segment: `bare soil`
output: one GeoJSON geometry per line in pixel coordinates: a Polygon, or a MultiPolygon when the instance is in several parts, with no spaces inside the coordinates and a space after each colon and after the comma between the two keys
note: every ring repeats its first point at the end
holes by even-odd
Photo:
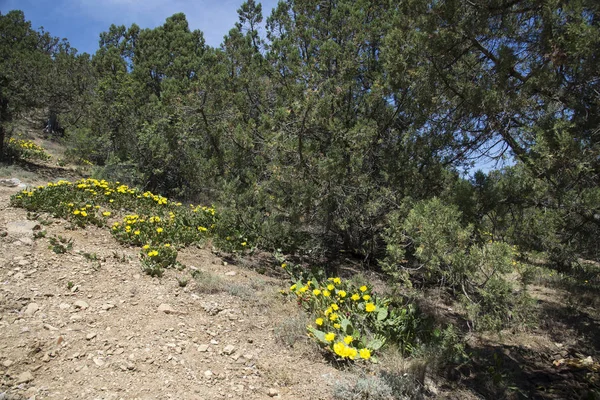
{"type": "MultiPolygon", "coordinates": [[[[338,371],[326,363],[318,351],[307,357],[312,348],[301,338],[292,338],[297,344],[291,349],[278,335],[294,335],[298,333],[281,331],[287,320],[303,317],[300,309],[280,297],[279,290],[285,282],[228,264],[206,249],[185,249],[178,259],[188,267],[185,271],[167,270],[163,278],[153,278],[141,272],[137,249],[121,247],[106,230],[90,227],[83,230],[68,230],[67,223],[48,217],[47,224],[39,227],[47,232],[46,238],[33,239],[28,235],[10,234],[0,238],[0,398],[71,399],[281,399],[329,398],[338,371]],[[213,293],[204,293],[211,288],[201,287],[189,274],[198,269],[224,284],[213,293]],[[55,254],[49,247],[48,238],[55,235],[73,239],[73,249],[64,254],[55,254]],[[172,311],[159,311],[160,305],[169,305],[172,311]],[[187,279],[187,286],[180,286],[187,279]]],[[[26,211],[9,207],[9,196],[19,190],[15,188],[0,188],[0,231],[4,231],[10,223],[28,221],[26,211]]]]}

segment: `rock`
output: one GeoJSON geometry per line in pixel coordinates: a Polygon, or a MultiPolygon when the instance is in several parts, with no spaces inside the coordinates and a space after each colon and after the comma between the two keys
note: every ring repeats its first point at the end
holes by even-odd
{"type": "Polygon", "coordinates": [[[86,302],[82,300],[78,300],[73,304],[76,308],[85,310],[85,309],[89,308],[89,304],[86,302]]]}
{"type": "Polygon", "coordinates": [[[59,307],[61,310],[65,310],[70,308],[70,305],[66,303],[61,303],[59,306],[59,307]]]}
{"type": "Polygon", "coordinates": [[[275,397],[279,395],[279,394],[278,390],[274,388],[270,388],[268,391],[268,396],[273,397],[275,397]]]}
{"type": "Polygon", "coordinates": [[[40,308],[38,304],[36,303],[30,303],[26,308],[23,313],[27,316],[33,316],[39,309],[40,308]]]}
{"type": "Polygon", "coordinates": [[[50,361],[50,357],[47,353],[42,357],[42,361],[44,362],[48,362],[50,361]]]}
{"type": "Polygon", "coordinates": [[[27,237],[21,237],[23,238],[19,238],[19,242],[25,245],[31,246],[32,244],[33,246],[33,240],[31,238],[27,237]]]}
{"type": "Polygon", "coordinates": [[[209,370],[208,370],[204,372],[204,376],[208,379],[212,378],[213,374],[213,372],[209,370]]]}
{"type": "Polygon", "coordinates": [[[57,346],[62,344],[64,341],[64,340],[63,336],[59,336],[56,341],[56,344],[57,346]]]}
{"type": "Polygon", "coordinates": [[[56,331],[59,329],[49,324],[45,324],[44,323],[43,328],[51,331],[56,331]]]}
{"type": "Polygon", "coordinates": [[[209,347],[210,346],[206,344],[202,344],[198,346],[198,351],[200,352],[204,352],[208,351],[209,347]]]}
{"type": "Polygon", "coordinates": [[[20,180],[16,178],[9,178],[7,179],[0,179],[0,186],[13,187],[17,187],[21,185],[22,184],[20,180]]]}
{"type": "Polygon", "coordinates": [[[157,310],[160,312],[163,312],[167,314],[184,315],[187,313],[181,311],[177,311],[171,306],[167,304],[164,303],[160,305],[157,310]]]}
{"type": "Polygon", "coordinates": [[[113,304],[108,303],[103,305],[102,304],[102,309],[106,311],[110,310],[111,309],[117,307],[113,304]]]}
{"type": "Polygon", "coordinates": [[[35,221],[24,220],[20,221],[15,221],[7,223],[6,227],[7,233],[16,236],[33,236],[33,229],[39,228],[39,224],[35,221]]]}
{"type": "Polygon", "coordinates": [[[90,340],[94,339],[97,335],[95,332],[93,332],[86,335],[86,340],[90,340]]]}
{"type": "Polygon", "coordinates": [[[227,355],[230,355],[234,353],[236,349],[233,345],[227,345],[223,350],[222,352],[227,355]]]}
{"type": "Polygon", "coordinates": [[[33,380],[34,378],[31,372],[30,371],[26,371],[18,375],[16,382],[17,385],[29,382],[33,380]]]}
{"type": "Polygon", "coordinates": [[[105,361],[100,357],[95,357],[94,356],[93,361],[98,367],[102,367],[105,363],[105,361]]]}
{"type": "Polygon", "coordinates": [[[11,360],[4,360],[2,364],[5,368],[9,368],[13,363],[13,361],[11,360]]]}
{"type": "Polygon", "coordinates": [[[235,276],[237,273],[234,271],[230,271],[228,272],[227,272],[223,275],[228,276],[235,276]]]}
{"type": "Polygon", "coordinates": [[[169,305],[164,303],[159,305],[158,310],[159,312],[163,312],[167,314],[173,314],[177,312],[169,305]]]}

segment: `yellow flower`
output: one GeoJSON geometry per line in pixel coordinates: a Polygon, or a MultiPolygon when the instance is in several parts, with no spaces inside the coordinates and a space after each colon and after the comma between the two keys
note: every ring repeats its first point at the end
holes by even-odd
{"type": "Polygon", "coordinates": [[[360,287],[360,291],[363,292],[367,291],[367,287],[363,285],[363,286],[360,287]]]}
{"type": "Polygon", "coordinates": [[[101,214],[106,217],[107,217],[111,215],[111,213],[107,211],[106,211],[101,214]]]}
{"type": "Polygon", "coordinates": [[[207,231],[207,228],[203,227],[204,226],[200,226],[197,228],[200,232],[204,232],[207,231]]]}
{"type": "Polygon", "coordinates": [[[134,233],[134,235],[140,235],[140,231],[138,230],[137,229],[134,233]]]}
{"type": "Polygon", "coordinates": [[[349,345],[350,344],[351,344],[354,339],[352,336],[345,336],[343,340],[344,340],[345,343],[349,345]]]}
{"type": "Polygon", "coordinates": [[[349,358],[353,360],[354,360],[357,354],[357,350],[355,348],[351,347],[347,347],[346,353],[349,358]]]}
{"type": "Polygon", "coordinates": [[[243,242],[242,241],[241,246],[246,246],[247,244],[247,242],[243,242]]]}
{"type": "Polygon", "coordinates": [[[341,279],[338,277],[337,277],[333,279],[334,284],[341,284],[341,279]]]}
{"type": "Polygon", "coordinates": [[[296,289],[297,285],[295,284],[294,284],[290,287],[290,291],[294,291],[296,289]]]}
{"type": "Polygon", "coordinates": [[[143,249],[149,249],[150,246],[146,244],[146,245],[143,246],[143,249]]]}
{"type": "Polygon", "coordinates": [[[169,248],[171,245],[169,243],[167,243],[163,245],[165,246],[163,247],[169,248]]]}
{"type": "Polygon", "coordinates": [[[367,301],[371,299],[371,296],[369,295],[364,295],[363,298],[363,300],[367,301]]]}
{"type": "Polygon", "coordinates": [[[365,311],[367,312],[371,312],[375,311],[376,307],[373,303],[367,303],[365,307],[365,311]]]}
{"type": "Polygon", "coordinates": [[[81,211],[81,215],[84,217],[88,216],[87,215],[87,212],[85,211],[81,211]]]}
{"type": "Polygon", "coordinates": [[[328,297],[330,296],[330,292],[328,290],[324,290],[322,293],[324,297],[328,297]]]}
{"type": "Polygon", "coordinates": [[[359,354],[362,359],[368,360],[371,356],[370,350],[365,348],[359,350],[359,354]]]}
{"type": "Polygon", "coordinates": [[[285,269],[287,266],[287,264],[286,263],[282,263],[281,265],[282,266],[280,267],[285,269]]]}
{"type": "Polygon", "coordinates": [[[74,213],[72,214],[76,215],[80,214],[80,211],[78,210],[76,210],[72,212],[74,213]]]}
{"type": "Polygon", "coordinates": [[[330,332],[325,335],[325,340],[329,342],[332,342],[335,338],[335,334],[331,332],[330,332]]]}
{"type": "Polygon", "coordinates": [[[330,284],[326,286],[328,287],[326,288],[330,291],[333,291],[335,287],[333,286],[335,285],[330,284]]]}
{"type": "Polygon", "coordinates": [[[318,318],[315,320],[315,324],[319,326],[322,326],[323,324],[323,320],[322,318],[318,318]]]}
{"type": "Polygon", "coordinates": [[[334,344],[333,349],[335,353],[336,354],[342,357],[345,357],[346,349],[346,348],[345,344],[341,342],[338,342],[334,344]]]}
{"type": "Polygon", "coordinates": [[[360,300],[360,295],[358,294],[353,294],[351,298],[352,300],[356,301],[360,300]]]}
{"type": "Polygon", "coordinates": [[[303,287],[299,289],[301,293],[302,293],[306,292],[309,288],[307,286],[303,286],[303,287]]]}
{"type": "Polygon", "coordinates": [[[158,233],[162,233],[163,232],[163,228],[160,227],[156,229],[157,234],[158,233]]]}
{"type": "Polygon", "coordinates": [[[330,320],[333,321],[337,320],[338,319],[338,315],[336,313],[332,313],[329,317],[330,320]]]}
{"type": "Polygon", "coordinates": [[[342,326],[338,323],[336,323],[333,325],[335,329],[340,329],[341,327],[342,326]]]}
{"type": "Polygon", "coordinates": [[[159,252],[157,250],[153,250],[149,252],[148,255],[150,257],[158,256],[159,252]]]}
{"type": "Polygon", "coordinates": [[[320,295],[321,293],[322,292],[318,289],[314,289],[316,290],[313,290],[313,294],[316,296],[320,295]]]}
{"type": "Polygon", "coordinates": [[[341,291],[337,291],[339,292],[337,293],[340,298],[344,298],[347,294],[344,290],[339,290],[341,291]]]}
{"type": "Polygon", "coordinates": [[[336,311],[339,309],[338,305],[334,303],[331,305],[331,308],[336,311]]]}
{"type": "Polygon", "coordinates": [[[330,308],[327,308],[324,313],[325,313],[325,316],[327,316],[333,312],[334,311],[330,308]]]}

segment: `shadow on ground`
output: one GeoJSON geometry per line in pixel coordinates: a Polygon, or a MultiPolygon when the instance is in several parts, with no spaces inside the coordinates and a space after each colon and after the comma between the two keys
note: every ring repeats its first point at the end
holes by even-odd
{"type": "Polygon", "coordinates": [[[446,371],[448,380],[466,388],[477,397],[487,399],[529,399],[552,400],[567,399],[580,400],[600,400],[600,320],[591,314],[559,303],[540,301],[540,328],[558,345],[554,348],[542,351],[530,349],[523,345],[512,345],[484,344],[466,349],[470,360],[462,365],[454,366],[446,371]]]}

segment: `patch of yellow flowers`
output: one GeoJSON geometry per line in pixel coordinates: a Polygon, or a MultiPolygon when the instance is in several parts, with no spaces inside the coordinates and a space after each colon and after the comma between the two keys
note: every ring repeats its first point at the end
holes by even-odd
{"type": "Polygon", "coordinates": [[[382,321],[388,316],[387,307],[383,302],[376,299],[367,285],[356,286],[337,277],[330,277],[321,282],[314,278],[305,281],[298,279],[290,286],[288,290],[281,293],[295,295],[299,304],[315,315],[314,324],[307,327],[310,336],[319,342],[325,348],[343,360],[372,360],[372,352],[379,349],[385,341],[373,333],[373,327],[376,321],[382,321]]]}

